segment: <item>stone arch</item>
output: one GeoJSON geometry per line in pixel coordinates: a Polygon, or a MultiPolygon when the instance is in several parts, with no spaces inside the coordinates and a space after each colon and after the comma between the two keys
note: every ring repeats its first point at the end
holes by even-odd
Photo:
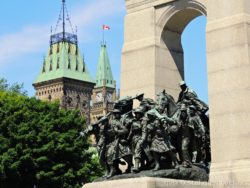
{"type": "Polygon", "coordinates": [[[183,51],[181,43],[181,35],[185,28],[191,21],[197,17],[202,15],[206,16],[207,14],[205,6],[200,3],[196,1],[188,1],[184,2],[179,2],[174,5],[176,6],[173,6],[165,11],[159,19],[156,24],[158,26],[159,30],[159,31],[160,41],[161,45],[163,43],[167,45],[167,47],[171,49],[172,48],[175,50],[179,51],[183,51]],[[173,33],[175,34],[174,41],[173,39],[171,40],[172,36],[173,38],[173,33]]]}
{"type": "MultiPolygon", "coordinates": [[[[163,5],[156,7],[156,19],[156,36],[158,36],[157,41],[160,48],[159,57],[156,61],[157,61],[160,67],[166,66],[167,69],[173,72],[175,79],[170,87],[172,89],[171,94],[177,96],[178,90],[177,86],[179,80],[184,79],[184,52],[182,46],[181,40],[181,36],[185,28],[191,21],[197,17],[202,15],[207,16],[206,6],[201,3],[196,1],[178,1],[173,4],[169,4],[168,6],[163,6],[163,5]],[[163,65],[167,63],[169,65],[163,65]]],[[[161,90],[160,86],[157,91],[161,90]]],[[[167,78],[163,80],[169,80],[167,78]]]]}
{"type": "Polygon", "coordinates": [[[150,2],[139,4],[137,4],[132,0],[127,2],[127,9],[128,13],[125,18],[125,32],[121,71],[121,95],[123,96],[136,94],[139,88],[140,92],[144,92],[148,97],[155,98],[156,94],[165,89],[172,95],[177,98],[179,91],[178,82],[184,78],[183,52],[181,44],[181,34],[187,24],[196,17],[207,14],[206,9],[207,4],[205,0],[201,0],[197,1],[193,0],[186,0],[172,1],[170,0],[150,2]]]}
{"type": "MultiPolygon", "coordinates": [[[[162,28],[166,25],[169,20],[177,13],[184,10],[190,10],[190,9],[195,11],[201,15],[207,15],[207,11],[205,5],[197,1],[189,0],[191,1],[183,1],[175,2],[175,4],[167,7],[165,7],[165,11],[159,17],[156,21],[156,25],[162,28]]],[[[191,20],[196,17],[195,15],[191,20]]],[[[159,8],[161,7],[163,6],[159,6],[159,8]]]]}

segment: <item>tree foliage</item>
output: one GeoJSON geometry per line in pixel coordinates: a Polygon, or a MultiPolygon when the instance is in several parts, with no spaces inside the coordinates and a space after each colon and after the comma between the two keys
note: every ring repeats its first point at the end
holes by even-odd
{"type": "Polygon", "coordinates": [[[20,94],[23,95],[27,95],[27,90],[26,92],[23,88],[23,84],[19,84],[17,83],[11,84],[13,85],[8,84],[7,80],[3,78],[1,78],[0,81],[0,91],[6,91],[10,93],[20,94]]]}
{"type": "Polygon", "coordinates": [[[79,133],[84,127],[85,122],[79,115],[79,111],[73,111],[60,110],[57,103],[50,104],[31,98],[21,95],[15,94],[8,92],[0,91],[0,187],[20,187],[24,188],[29,187],[47,188],[45,187],[62,188],[81,187],[83,183],[91,181],[102,173],[97,160],[89,149],[89,144],[86,138],[79,138],[79,133]]]}

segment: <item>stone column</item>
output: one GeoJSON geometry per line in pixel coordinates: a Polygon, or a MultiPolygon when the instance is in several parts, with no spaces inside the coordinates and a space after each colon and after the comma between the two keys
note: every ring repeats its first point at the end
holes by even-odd
{"type": "Polygon", "coordinates": [[[138,93],[143,92],[147,93],[147,96],[151,96],[154,97],[155,93],[155,58],[156,58],[155,51],[155,41],[154,34],[155,36],[154,27],[154,8],[150,6],[150,8],[129,14],[127,14],[125,18],[124,43],[122,59],[121,72],[121,96],[134,95],[138,93]]]}
{"type": "Polygon", "coordinates": [[[207,7],[208,11],[207,38],[208,81],[209,89],[210,120],[212,148],[212,163],[210,177],[210,182],[244,182],[249,181],[250,175],[250,55],[250,50],[249,46],[250,38],[250,0],[220,0],[218,1],[208,1],[207,7]]]}

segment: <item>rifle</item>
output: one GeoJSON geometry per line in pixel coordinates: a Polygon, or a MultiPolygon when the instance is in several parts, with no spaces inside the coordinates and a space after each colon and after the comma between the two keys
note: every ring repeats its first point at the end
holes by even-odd
{"type": "Polygon", "coordinates": [[[144,93],[140,93],[142,94],[138,94],[134,97],[131,99],[136,99],[140,101],[142,101],[144,97],[144,93]]]}
{"type": "Polygon", "coordinates": [[[84,129],[86,130],[80,132],[80,136],[78,137],[84,137],[93,131],[94,129],[95,128],[100,124],[104,122],[104,121],[108,119],[108,118],[111,114],[110,112],[105,116],[104,116],[100,119],[94,123],[93,123],[89,125],[88,125],[87,129],[84,129]]]}
{"type": "Polygon", "coordinates": [[[161,115],[156,109],[153,109],[149,111],[152,112],[153,112],[156,117],[162,121],[166,121],[166,122],[171,124],[175,124],[177,122],[172,118],[170,118],[166,115],[161,115]]]}
{"type": "Polygon", "coordinates": [[[141,101],[144,97],[144,93],[140,93],[142,94],[137,94],[137,95],[133,97],[129,96],[127,96],[116,101],[117,104],[119,101],[127,101],[136,99],[141,101]]]}

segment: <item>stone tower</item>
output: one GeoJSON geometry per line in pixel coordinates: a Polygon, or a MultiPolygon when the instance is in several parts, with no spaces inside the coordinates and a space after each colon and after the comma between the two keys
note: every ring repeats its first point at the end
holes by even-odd
{"type": "Polygon", "coordinates": [[[91,113],[91,119],[92,121],[96,121],[98,117],[102,116],[106,114],[112,109],[113,105],[113,103],[116,99],[116,83],[114,79],[113,78],[112,70],[110,64],[108,55],[107,50],[107,45],[103,43],[101,45],[99,60],[96,73],[96,85],[94,89],[93,90],[92,102],[91,113]]]}
{"type": "Polygon", "coordinates": [[[57,32],[51,35],[50,40],[50,45],[47,56],[44,59],[43,65],[41,71],[35,80],[33,84],[36,91],[36,98],[43,100],[52,101],[59,100],[62,108],[71,109],[80,109],[81,114],[86,117],[87,121],[89,121],[90,115],[90,102],[92,93],[95,83],[88,72],[85,62],[81,55],[78,45],[77,36],[72,30],[72,33],[66,31],[65,27],[66,25],[65,20],[69,20],[69,18],[65,18],[65,0],[63,0],[62,5],[62,11],[60,14],[59,21],[62,20],[62,32],[57,32]]]}

